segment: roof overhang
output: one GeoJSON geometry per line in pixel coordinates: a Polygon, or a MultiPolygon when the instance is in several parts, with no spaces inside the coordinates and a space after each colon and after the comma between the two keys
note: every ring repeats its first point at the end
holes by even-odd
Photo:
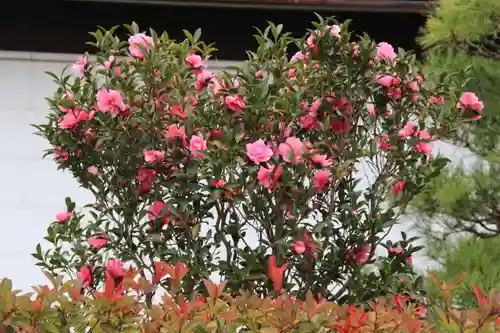
{"type": "Polygon", "coordinates": [[[347,11],[370,12],[391,12],[414,13],[423,13],[428,11],[432,2],[428,0],[65,0],[72,1],[122,3],[153,5],[185,6],[202,7],[247,8],[255,8],[285,10],[326,10],[347,11]]]}

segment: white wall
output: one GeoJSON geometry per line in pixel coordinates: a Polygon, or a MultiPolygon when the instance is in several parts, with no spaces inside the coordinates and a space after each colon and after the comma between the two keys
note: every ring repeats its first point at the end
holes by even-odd
{"type": "MultiPolygon", "coordinates": [[[[7,277],[13,279],[16,288],[27,289],[34,284],[45,283],[45,279],[38,268],[34,266],[34,261],[30,255],[45,234],[46,227],[54,218],[56,213],[64,209],[64,198],[69,195],[78,205],[92,202],[91,196],[84,190],[79,188],[70,175],[57,170],[50,157],[42,160],[42,150],[48,148],[44,139],[34,135],[35,130],[30,124],[42,124],[48,111],[43,97],[52,95],[55,86],[45,71],[59,73],[63,67],[73,62],[78,55],[30,53],[26,52],[10,52],[0,51],[0,167],[2,179],[0,193],[0,277],[7,277]]],[[[408,230],[408,222],[394,228],[389,238],[397,240],[401,230],[408,230]]],[[[227,62],[214,62],[210,65],[213,72],[234,63],[227,62]]],[[[428,267],[424,256],[417,256],[414,261],[416,266],[420,268],[428,267]]],[[[448,154],[458,154],[455,149],[440,144],[440,150],[448,154]]]]}

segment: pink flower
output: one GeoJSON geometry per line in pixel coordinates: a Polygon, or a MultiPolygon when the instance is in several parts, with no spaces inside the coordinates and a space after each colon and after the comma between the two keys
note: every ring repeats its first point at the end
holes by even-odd
{"type": "Polygon", "coordinates": [[[405,182],[402,180],[398,180],[394,185],[392,191],[393,194],[396,195],[402,192],[405,188],[405,182]]]}
{"type": "Polygon", "coordinates": [[[461,95],[459,102],[457,104],[457,108],[463,109],[469,112],[473,112],[477,113],[473,115],[470,119],[473,120],[477,120],[481,118],[480,112],[482,112],[484,105],[474,93],[470,92],[466,92],[461,95]]]}
{"type": "Polygon", "coordinates": [[[114,56],[110,56],[107,61],[104,62],[104,65],[106,69],[106,71],[109,71],[111,68],[114,62],[115,58],[114,56]]]}
{"type": "Polygon", "coordinates": [[[105,246],[108,242],[108,236],[104,233],[100,233],[102,234],[97,234],[92,236],[88,238],[88,244],[92,247],[96,249],[99,249],[105,246]]]}
{"type": "Polygon", "coordinates": [[[387,251],[391,254],[396,254],[398,255],[403,253],[404,251],[404,249],[400,247],[395,247],[397,248],[391,247],[387,251]]]}
{"type": "Polygon", "coordinates": [[[264,78],[264,73],[262,71],[258,71],[256,74],[256,77],[260,80],[264,78]]]}
{"type": "Polygon", "coordinates": [[[433,144],[431,143],[419,143],[415,145],[415,150],[418,152],[424,153],[427,157],[428,158],[429,158],[432,152],[433,148],[433,144]]]}
{"type": "Polygon", "coordinates": [[[298,51],[300,52],[295,53],[292,57],[290,61],[290,62],[294,63],[292,62],[302,61],[308,59],[310,55],[309,53],[298,51]]]}
{"type": "Polygon", "coordinates": [[[395,146],[391,145],[388,140],[389,138],[389,134],[386,132],[384,132],[380,134],[379,138],[376,139],[376,142],[375,142],[378,148],[383,151],[387,151],[395,146]]]}
{"type": "Polygon", "coordinates": [[[121,278],[123,277],[125,273],[123,267],[123,263],[121,260],[117,259],[109,259],[106,266],[106,274],[107,274],[113,278],[121,278]]]}
{"type": "Polygon", "coordinates": [[[194,158],[203,158],[205,154],[199,153],[205,151],[207,148],[207,142],[200,133],[197,135],[192,135],[189,146],[189,148],[194,158]]]}
{"type": "Polygon", "coordinates": [[[97,166],[93,165],[91,167],[90,165],[87,169],[87,172],[91,173],[90,174],[94,175],[98,174],[99,170],[98,170],[97,166]]]}
{"type": "Polygon", "coordinates": [[[186,64],[195,69],[200,69],[205,67],[203,59],[199,55],[195,54],[189,54],[185,59],[186,64]]]}
{"type": "Polygon", "coordinates": [[[203,70],[197,75],[195,85],[195,89],[200,90],[206,88],[209,82],[212,79],[213,75],[214,74],[206,70],[203,70]]]}
{"type": "Polygon", "coordinates": [[[330,27],[329,31],[331,36],[339,38],[340,37],[341,27],[337,25],[334,25],[330,27]]]}
{"type": "Polygon", "coordinates": [[[156,162],[160,162],[164,159],[165,155],[165,151],[155,150],[144,150],[143,155],[144,153],[144,159],[146,163],[152,164],[156,162]]]}
{"type": "Polygon", "coordinates": [[[410,265],[414,264],[413,263],[413,259],[412,256],[408,256],[407,260],[407,264],[410,265]]]}
{"type": "Polygon", "coordinates": [[[78,278],[81,282],[82,280],[82,287],[84,288],[88,288],[92,282],[92,272],[90,268],[86,266],[82,267],[81,267],[78,274],[78,278]]]}
{"type": "Polygon", "coordinates": [[[288,70],[288,75],[290,79],[291,79],[295,78],[296,74],[296,69],[294,68],[288,70]]]}
{"type": "Polygon", "coordinates": [[[243,110],[246,106],[244,102],[240,96],[236,95],[230,95],[225,97],[224,102],[229,109],[234,112],[238,112],[243,110]]]}
{"type": "Polygon", "coordinates": [[[224,180],[220,179],[216,179],[214,180],[209,184],[213,187],[218,188],[224,188],[224,187],[226,183],[224,180]]]}
{"type": "Polygon", "coordinates": [[[285,141],[285,143],[281,143],[278,148],[281,155],[285,161],[289,163],[296,164],[300,163],[304,160],[302,158],[304,154],[306,148],[304,144],[298,138],[294,137],[288,137],[285,141]]]}
{"type": "Polygon", "coordinates": [[[317,192],[320,192],[325,189],[325,188],[329,183],[330,172],[326,169],[322,169],[315,172],[313,178],[313,186],[317,192]]]}
{"type": "Polygon", "coordinates": [[[383,75],[385,76],[380,76],[377,78],[377,82],[383,86],[388,87],[395,85],[397,85],[401,83],[401,80],[398,78],[388,75],[383,75]]]}
{"type": "Polygon", "coordinates": [[[377,59],[389,59],[390,61],[394,61],[397,56],[392,45],[386,42],[382,42],[378,44],[377,49],[377,59]]]}
{"type": "Polygon", "coordinates": [[[126,111],[127,108],[123,101],[123,99],[120,92],[116,90],[108,90],[101,88],[97,94],[97,111],[104,112],[108,111],[115,116],[122,112],[126,111]]]}
{"type": "Polygon", "coordinates": [[[329,156],[325,154],[316,154],[310,157],[310,158],[313,163],[320,165],[323,167],[327,167],[331,165],[332,165],[333,161],[327,157],[329,156]]]}
{"type": "Polygon", "coordinates": [[[369,115],[372,116],[376,116],[376,112],[374,104],[370,103],[368,103],[367,106],[367,110],[369,115]]]}
{"type": "Polygon", "coordinates": [[[367,262],[369,257],[369,253],[371,249],[371,245],[366,243],[363,246],[355,250],[354,255],[354,260],[356,264],[361,265],[367,262]]]}
{"type": "Polygon", "coordinates": [[[60,212],[56,214],[56,218],[59,223],[64,223],[68,222],[71,218],[72,216],[72,212],[60,212]]]}
{"type": "Polygon", "coordinates": [[[458,105],[457,103],[457,107],[462,108],[471,108],[471,107],[475,108],[479,112],[483,110],[484,106],[475,93],[470,92],[466,92],[461,95],[458,105]]]}
{"type": "Polygon", "coordinates": [[[404,127],[400,130],[398,132],[398,137],[401,139],[407,139],[407,138],[412,136],[415,132],[416,124],[412,122],[407,122],[404,127]]]}
{"type": "Polygon", "coordinates": [[[72,67],[74,76],[83,77],[85,73],[86,68],[88,64],[88,60],[87,60],[86,56],[80,56],[79,58],[78,56],[76,63],[74,63],[72,67]]]}
{"type": "Polygon", "coordinates": [[[86,112],[75,109],[73,110],[68,112],[63,116],[58,125],[60,129],[71,129],[76,127],[81,120],[87,120],[89,117],[86,112]]]}
{"type": "Polygon", "coordinates": [[[306,252],[306,246],[304,242],[305,241],[296,241],[292,246],[293,251],[297,254],[302,254],[306,252]]]}
{"type": "Polygon", "coordinates": [[[409,85],[407,85],[409,89],[414,91],[418,91],[420,90],[419,83],[417,81],[413,81],[409,83],[407,84],[409,85]]]}
{"type": "Polygon", "coordinates": [[[180,126],[176,124],[171,124],[167,129],[164,134],[167,138],[171,139],[176,138],[181,138],[184,146],[187,146],[187,137],[184,126],[180,126]]]}
{"type": "Polygon", "coordinates": [[[261,139],[254,142],[246,144],[246,152],[249,159],[255,163],[258,164],[269,161],[273,155],[273,152],[271,148],[267,146],[263,140],[261,139]]]}
{"type": "Polygon", "coordinates": [[[359,47],[359,45],[354,45],[352,51],[353,49],[353,57],[358,57],[360,52],[359,47]]]}
{"type": "Polygon", "coordinates": [[[430,140],[431,138],[431,137],[428,131],[424,129],[424,130],[419,131],[418,134],[419,140],[430,140]]]}
{"type": "Polygon", "coordinates": [[[444,104],[444,100],[443,96],[433,96],[429,97],[429,102],[432,104],[442,105],[444,104]]]}
{"type": "Polygon", "coordinates": [[[143,33],[138,33],[129,37],[128,41],[130,45],[129,48],[130,53],[135,57],[141,59],[145,57],[145,52],[149,52],[152,48],[154,44],[153,38],[148,36],[143,33]]]}
{"type": "Polygon", "coordinates": [[[169,216],[170,218],[170,213],[168,209],[166,209],[167,204],[161,201],[155,201],[151,206],[148,213],[148,219],[151,221],[156,221],[156,220],[161,218],[162,223],[165,224],[167,223],[169,216]]]}
{"type": "Polygon", "coordinates": [[[274,167],[276,166],[268,166],[267,168],[263,166],[260,166],[260,168],[257,174],[257,178],[260,184],[271,191],[275,190],[279,182],[279,178],[281,177],[282,171],[282,167],[280,166],[274,167]]]}

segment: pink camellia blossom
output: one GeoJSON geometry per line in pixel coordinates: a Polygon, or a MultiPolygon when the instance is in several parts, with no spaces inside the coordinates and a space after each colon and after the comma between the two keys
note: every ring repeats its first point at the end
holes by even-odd
{"type": "Polygon", "coordinates": [[[256,77],[260,80],[262,80],[264,77],[264,73],[263,71],[259,71],[256,73],[256,77]]]}
{"type": "Polygon", "coordinates": [[[134,35],[129,37],[128,41],[130,45],[129,50],[132,56],[141,59],[145,57],[145,52],[149,52],[153,48],[154,44],[153,38],[142,33],[138,33],[134,35]]]}
{"type": "Polygon", "coordinates": [[[66,212],[60,212],[56,214],[56,218],[59,223],[64,223],[68,222],[71,218],[73,214],[70,212],[64,211],[66,212]]]}
{"type": "Polygon", "coordinates": [[[288,75],[290,79],[294,79],[296,75],[296,69],[294,68],[288,70],[288,75]]]}
{"type": "Polygon", "coordinates": [[[246,153],[249,159],[255,163],[258,164],[269,161],[273,155],[273,150],[268,146],[266,144],[261,138],[255,142],[246,144],[246,153]]]}
{"type": "Polygon", "coordinates": [[[369,254],[371,249],[371,245],[367,243],[355,250],[354,255],[354,260],[356,264],[361,265],[367,262],[369,257],[369,254]]]}
{"type": "Polygon", "coordinates": [[[292,246],[293,251],[297,254],[302,254],[306,252],[306,246],[304,242],[305,241],[296,241],[292,246]]]}
{"type": "Polygon", "coordinates": [[[402,129],[398,131],[398,136],[399,138],[404,140],[414,135],[415,133],[415,129],[417,126],[418,125],[410,121],[406,123],[402,129]]]}
{"type": "Polygon", "coordinates": [[[108,238],[107,234],[103,233],[100,233],[89,237],[87,241],[89,245],[95,249],[99,249],[105,246],[108,242],[108,238]]]}
{"type": "Polygon", "coordinates": [[[459,108],[465,110],[469,112],[475,112],[478,114],[473,114],[471,118],[469,119],[474,120],[479,120],[481,117],[480,111],[481,113],[484,108],[484,104],[479,99],[475,93],[470,92],[466,92],[461,95],[459,102],[457,104],[457,108],[459,108]]]}
{"type": "Polygon", "coordinates": [[[419,143],[415,145],[415,150],[418,152],[424,153],[427,157],[428,158],[429,158],[433,150],[433,144],[431,143],[419,143]]]}
{"type": "Polygon", "coordinates": [[[226,183],[223,179],[216,179],[211,181],[210,186],[217,188],[224,188],[224,187],[226,183]]]}
{"type": "Polygon", "coordinates": [[[97,175],[99,171],[97,167],[98,166],[92,165],[87,168],[87,172],[88,172],[93,175],[97,175]]]}
{"type": "Polygon", "coordinates": [[[69,111],[63,116],[58,125],[60,129],[71,129],[76,127],[80,121],[89,119],[89,115],[86,112],[75,109],[71,111],[69,111]]]}
{"type": "Polygon", "coordinates": [[[286,142],[279,145],[279,152],[285,161],[289,163],[296,164],[303,162],[303,156],[305,152],[306,148],[304,144],[303,144],[301,140],[295,137],[289,137],[284,141],[286,142]]]}
{"type": "Polygon", "coordinates": [[[185,59],[186,64],[192,68],[195,69],[200,69],[205,67],[202,57],[196,54],[189,54],[185,59]]]}
{"type": "Polygon", "coordinates": [[[404,249],[403,248],[398,246],[399,247],[390,247],[388,250],[388,251],[390,254],[394,254],[398,255],[404,253],[404,249]]]}
{"type": "Polygon", "coordinates": [[[390,61],[394,61],[397,56],[392,45],[386,42],[382,42],[377,45],[377,54],[376,58],[379,59],[386,60],[384,59],[389,59],[390,61]]]}
{"type": "Polygon", "coordinates": [[[337,25],[332,25],[334,26],[329,27],[329,32],[332,37],[336,37],[338,38],[340,37],[341,27],[337,25]]]}
{"type": "Polygon", "coordinates": [[[367,110],[369,115],[373,117],[374,116],[376,116],[376,112],[375,107],[373,103],[368,103],[367,106],[367,110]]]}
{"type": "Polygon", "coordinates": [[[308,59],[310,56],[310,54],[305,52],[298,51],[298,52],[293,55],[290,61],[290,62],[294,62],[301,61],[308,59]]]}
{"type": "Polygon", "coordinates": [[[97,111],[104,112],[109,111],[112,115],[116,116],[122,112],[126,111],[127,107],[124,103],[122,96],[120,92],[116,90],[108,90],[101,88],[97,94],[97,111]]]}
{"type": "Polygon", "coordinates": [[[202,90],[207,87],[210,81],[213,77],[213,73],[210,72],[206,70],[203,70],[197,75],[195,85],[195,89],[200,90],[202,90]]]}
{"type": "Polygon", "coordinates": [[[236,95],[230,95],[225,97],[224,102],[225,104],[231,111],[236,112],[242,111],[246,106],[245,103],[240,96],[236,95]]]}
{"type": "Polygon", "coordinates": [[[121,260],[117,259],[109,259],[106,266],[106,274],[107,274],[113,278],[121,278],[124,276],[125,272],[123,267],[123,263],[121,260]]]}
{"type": "Polygon", "coordinates": [[[394,88],[390,87],[388,88],[387,89],[387,95],[390,99],[394,101],[397,100],[401,99],[402,95],[402,91],[401,88],[394,88]]]}
{"type": "Polygon", "coordinates": [[[414,264],[413,263],[413,259],[412,256],[408,256],[407,260],[407,264],[410,265],[414,264]]]}
{"type": "Polygon", "coordinates": [[[310,157],[310,160],[314,163],[321,166],[322,168],[327,167],[333,164],[333,161],[327,157],[329,156],[325,154],[315,154],[310,157]]]}
{"type": "Polygon", "coordinates": [[[83,288],[87,288],[91,285],[93,280],[92,276],[92,272],[90,268],[86,266],[82,267],[81,267],[78,274],[78,279],[82,282],[82,286],[83,288]]]}
{"type": "Polygon", "coordinates": [[[393,187],[392,192],[394,195],[398,195],[400,193],[405,189],[406,185],[404,181],[405,180],[400,180],[396,182],[393,187]]]}
{"type": "Polygon", "coordinates": [[[114,61],[115,61],[115,57],[114,56],[110,56],[104,63],[104,68],[105,66],[106,71],[109,71],[113,65],[114,61]]]}
{"type": "Polygon", "coordinates": [[[430,140],[431,138],[431,136],[428,131],[424,129],[424,130],[419,131],[418,134],[419,140],[430,140]]]}
{"type": "Polygon", "coordinates": [[[201,134],[197,134],[199,135],[192,135],[190,140],[189,147],[193,157],[196,158],[203,158],[204,154],[199,152],[204,152],[207,148],[207,142],[201,134]]]}
{"type": "Polygon", "coordinates": [[[184,126],[180,126],[176,124],[171,124],[167,129],[164,134],[165,136],[166,137],[170,139],[181,138],[182,142],[185,147],[187,146],[187,137],[186,133],[185,128],[184,126]]]}
{"type": "Polygon", "coordinates": [[[413,81],[409,83],[407,84],[409,85],[407,85],[409,89],[415,91],[419,91],[420,89],[419,83],[417,81],[413,81]]]}
{"type": "Polygon", "coordinates": [[[282,171],[282,167],[280,166],[272,166],[268,165],[267,168],[263,166],[260,166],[260,168],[257,174],[257,178],[260,184],[271,191],[275,190],[279,182],[279,178],[281,177],[282,171]]]}
{"type": "Polygon", "coordinates": [[[72,65],[73,74],[78,77],[82,77],[86,74],[85,73],[88,63],[88,61],[86,56],[82,56],[78,57],[76,62],[72,65]]]}
{"type": "Polygon", "coordinates": [[[323,169],[315,172],[313,177],[313,181],[312,181],[314,189],[318,192],[320,192],[324,190],[329,183],[330,174],[329,170],[325,169],[323,169]]]}
{"type": "Polygon", "coordinates": [[[429,97],[429,103],[439,105],[443,105],[444,103],[444,97],[442,96],[433,96],[429,97]]]}
{"type": "Polygon", "coordinates": [[[379,138],[376,139],[375,142],[378,148],[383,151],[387,151],[395,147],[390,143],[389,142],[389,134],[386,132],[384,132],[379,135],[379,138]]]}
{"type": "Polygon", "coordinates": [[[401,83],[401,80],[398,78],[388,75],[383,75],[385,76],[380,76],[376,78],[377,82],[383,86],[388,87],[395,85],[397,85],[401,83]]]}
{"type": "Polygon", "coordinates": [[[353,52],[353,57],[358,57],[360,52],[359,47],[359,45],[354,45],[352,50],[353,52]]]}
{"type": "Polygon", "coordinates": [[[162,223],[165,224],[168,222],[168,218],[170,217],[170,213],[168,209],[164,210],[167,205],[167,204],[161,201],[155,201],[151,206],[148,213],[148,219],[151,221],[156,221],[156,220],[161,218],[162,223]],[[163,216],[162,214],[162,210],[164,211],[163,216]]]}
{"type": "Polygon", "coordinates": [[[165,151],[155,150],[144,150],[143,155],[144,153],[144,159],[146,163],[152,164],[154,163],[163,161],[163,160],[165,156],[165,151]]]}

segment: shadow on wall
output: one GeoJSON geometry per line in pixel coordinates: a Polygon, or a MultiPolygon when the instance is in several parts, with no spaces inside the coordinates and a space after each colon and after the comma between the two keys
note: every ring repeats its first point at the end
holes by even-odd
{"type": "MultiPolygon", "coordinates": [[[[253,36],[256,26],[261,28],[266,26],[266,21],[285,24],[285,31],[290,31],[296,36],[304,35],[305,29],[311,28],[310,22],[316,18],[310,11],[257,9],[211,8],[180,7],[93,2],[70,2],[60,1],[44,1],[42,6],[26,6],[19,10],[10,10],[8,15],[4,15],[0,23],[0,50],[10,50],[67,53],[80,53],[91,50],[84,44],[91,39],[87,32],[96,30],[96,26],[100,25],[106,28],[135,21],[144,29],[151,27],[157,31],[167,31],[174,40],[183,38],[182,29],[193,31],[198,28],[203,29],[203,39],[207,42],[213,42],[218,49],[217,57],[221,59],[242,60],[246,55],[245,51],[255,47],[253,36]]],[[[335,12],[322,10],[318,12],[323,16],[336,16],[339,20],[354,19],[351,29],[358,33],[366,32],[376,40],[389,42],[398,47],[413,49],[417,48],[415,40],[419,27],[425,23],[424,15],[412,13],[335,12]]]]}

